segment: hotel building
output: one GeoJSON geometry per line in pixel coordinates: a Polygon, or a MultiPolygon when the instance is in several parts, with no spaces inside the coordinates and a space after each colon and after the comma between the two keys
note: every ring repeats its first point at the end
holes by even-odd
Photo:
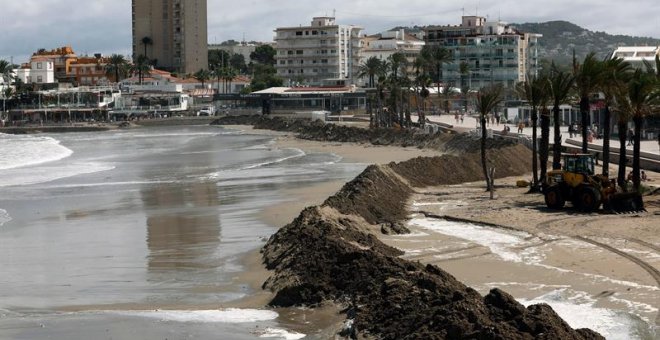
{"type": "Polygon", "coordinates": [[[322,85],[335,86],[344,86],[356,83],[355,76],[360,63],[361,35],[363,28],[351,25],[336,25],[334,17],[314,17],[310,26],[284,27],[275,29],[277,75],[284,79],[286,85],[295,85],[318,86],[322,85]]]}
{"type": "Polygon", "coordinates": [[[524,81],[526,74],[536,75],[538,71],[538,39],[543,35],[519,32],[513,27],[501,21],[493,22],[487,22],[486,17],[472,16],[463,16],[461,25],[431,26],[425,28],[427,45],[441,46],[449,50],[453,57],[453,62],[442,66],[442,80],[455,86],[460,86],[461,81],[467,81],[470,89],[477,89],[493,84],[502,84],[506,87],[512,88],[518,82],[524,81]],[[469,72],[461,75],[460,68],[461,63],[467,63],[469,72]]]}

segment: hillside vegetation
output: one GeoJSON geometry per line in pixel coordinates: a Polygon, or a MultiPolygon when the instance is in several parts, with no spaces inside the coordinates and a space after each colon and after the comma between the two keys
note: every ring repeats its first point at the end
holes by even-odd
{"type": "Polygon", "coordinates": [[[624,46],[660,46],[660,39],[656,39],[647,37],[636,37],[624,35],[613,35],[603,32],[595,32],[566,21],[549,21],[551,22],[535,23],[511,24],[523,32],[530,32],[542,34],[543,36],[539,41],[539,57],[542,59],[550,59],[561,64],[571,63],[573,51],[574,49],[578,60],[583,60],[586,55],[590,52],[595,52],[599,58],[605,58],[614,51],[617,47],[624,46]]]}

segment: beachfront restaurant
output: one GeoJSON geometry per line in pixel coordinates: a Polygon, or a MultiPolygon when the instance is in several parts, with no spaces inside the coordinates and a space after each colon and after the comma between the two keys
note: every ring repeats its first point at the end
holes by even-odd
{"type": "Polygon", "coordinates": [[[216,107],[227,108],[230,112],[248,110],[257,110],[264,114],[291,114],[301,112],[325,111],[335,114],[350,114],[365,113],[367,100],[366,92],[355,87],[343,86],[336,87],[332,86],[325,87],[275,87],[247,94],[216,94],[215,99],[216,107]]]}

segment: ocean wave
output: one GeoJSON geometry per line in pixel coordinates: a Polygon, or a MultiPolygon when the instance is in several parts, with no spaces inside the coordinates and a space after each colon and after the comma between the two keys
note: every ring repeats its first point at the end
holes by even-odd
{"type": "Polygon", "coordinates": [[[534,304],[545,303],[551,306],[555,311],[561,317],[573,328],[589,328],[598,332],[608,339],[613,340],[646,339],[650,335],[648,327],[643,321],[634,315],[609,309],[596,307],[597,300],[590,297],[589,293],[577,292],[567,289],[559,289],[546,294],[531,300],[519,299],[518,301],[526,306],[534,304]],[[640,332],[648,334],[640,334],[640,332]]]}
{"type": "Polygon", "coordinates": [[[26,135],[12,135],[0,134],[0,145],[3,145],[0,149],[0,170],[14,169],[34,165],[52,162],[66,158],[72,155],[73,151],[68,148],[61,145],[59,140],[50,137],[26,135]]]}
{"type": "Polygon", "coordinates": [[[280,316],[276,312],[264,310],[230,308],[221,310],[202,310],[192,311],[170,310],[140,311],[130,311],[108,312],[109,313],[115,313],[120,315],[146,318],[185,323],[248,323],[273,320],[280,316]]]}
{"type": "Polygon", "coordinates": [[[0,181],[0,187],[6,187],[22,185],[28,185],[45,183],[65,178],[73,177],[79,175],[95,173],[105,171],[113,170],[115,166],[111,164],[92,162],[86,163],[77,163],[54,165],[40,166],[28,169],[9,169],[2,172],[4,181],[0,181]]]}
{"type": "Polygon", "coordinates": [[[289,340],[297,340],[305,337],[307,335],[295,332],[290,332],[285,330],[268,327],[263,331],[257,333],[260,338],[275,338],[289,340]]]}
{"type": "Polygon", "coordinates": [[[248,170],[256,168],[263,167],[284,162],[288,160],[304,157],[306,154],[303,150],[299,149],[289,149],[287,150],[291,150],[295,152],[295,154],[268,161],[258,163],[242,167],[241,170],[248,170]]]}
{"type": "MultiPolygon", "coordinates": [[[[12,220],[11,216],[10,216],[6,210],[2,209],[0,209],[0,227],[4,225],[6,223],[12,220]]],[[[0,311],[1,313],[1,309],[0,311]]]]}

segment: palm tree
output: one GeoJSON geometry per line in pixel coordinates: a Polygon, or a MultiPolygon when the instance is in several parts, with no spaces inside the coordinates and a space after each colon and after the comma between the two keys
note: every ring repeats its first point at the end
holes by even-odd
{"type": "MultiPolygon", "coordinates": [[[[11,85],[11,76],[12,68],[9,62],[5,60],[0,59],[0,78],[3,84],[7,85],[11,85]]],[[[3,93],[2,92],[3,98],[3,105],[2,110],[5,111],[5,104],[6,100],[10,97],[12,87],[7,86],[3,93]]]]}
{"type": "Polygon", "coordinates": [[[151,68],[149,60],[145,55],[139,55],[135,61],[131,68],[132,73],[138,75],[139,84],[141,85],[143,81],[145,76],[149,75],[149,72],[151,68]]]}
{"type": "Polygon", "coordinates": [[[573,65],[573,69],[575,80],[575,86],[580,99],[581,128],[582,138],[582,153],[588,153],[588,142],[587,129],[589,124],[590,106],[589,96],[598,90],[601,84],[602,79],[603,65],[596,57],[594,52],[590,52],[585,58],[582,64],[579,64],[574,56],[573,65]]]}
{"type": "Polygon", "coordinates": [[[463,97],[464,105],[464,109],[466,113],[468,109],[468,95],[471,85],[469,80],[466,84],[465,79],[467,75],[469,78],[470,71],[470,67],[468,63],[464,61],[460,63],[459,67],[459,71],[461,75],[461,93],[463,97]]]}
{"type": "Polygon", "coordinates": [[[534,80],[538,83],[534,84],[539,87],[540,97],[539,104],[540,112],[541,138],[539,145],[540,176],[539,181],[542,185],[546,182],[547,166],[549,155],[549,140],[550,118],[550,110],[548,110],[549,103],[551,99],[548,86],[547,76],[543,75],[534,80]]]}
{"type": "Polygon", "coordinates": [[[393,53],[388,59],[388,65],[390,69],[390,74],[388,78],[390,86],[390,91],[392,95],[393,105],[392,103],[393,112],[399,114],[399,124],[402,128],[404,125],[403,108],[398,105],[402,106],[403,98],[403,92],[402,88],[405,84],[407,79],[405,75],[407,70],[407,59],[403,53],[393,53]]]}
{"type": "MultiPolygon", "coordinates": [[[[611,119],[612,107],[615,103],[617,93],[621,93],[621,88],[625,86],[629,78],[632,67],[629,63],[625,62],[620,57],[603,61],[602,84],[601,88],[605,97],[605,110],[604,121],[601,127],[603,134],[603,163],[602,174],[609,177],[610,150],[611,128],[611,119]]],[[[625,128],[623,136],[625,137],[625,128]]],[[[625,163],[623,167],[625,168],[625,163]]]]}
{"type": "Polygon", "coordinates": [[[516,91],[521,98],[525,99],[532,108],[531,118],[532,124],[532,151],[533,183],[531,191],[537,191],[539,187],[537,144],[537,132],[538,110],[541,103],[544,89],[543,81],[538,78],[531,79],[528,78],[523,82],[517,84],[516,91]]]}
{"type": "Polygon", "coordinates": [[[205,83],[210,79],[212,78],[212,74],[210,71],[203,69],[198,70],[193,76],[195,78],[201,82],[202,87],[204,87],[205,83]]]}
{"type": "Polygon", "coordinates": [[[150,37],[146,36],[141,39],[141,43],[143,44],[144,48],[144,54],[143,54],[145,57],[148,56],[147,51],[147,46],[149,45],[153,45],[153,39],[150,37]]]}
{"type": "Polygon", "coordinates": [[[482,168],[488,191],[493,192],[493,179],[488,168],[486,154],[486,140],[487,136],[486,121],[487,115],[495,109],[503,100],[503,88],[500,86],[492,86],[490,87],[482,88],[479,92],[477,96],[476,106],[480,114],[481,128],[481,158],[482,168]]]}
{"type": "Polygon", "coordinates": [[[110,77],[110,76],[114,76],[114,81],[117,83],[121,81],[122,77],[125,77],[128,71],[128,62],[123,55],[114,54],[110,56],[108,64],[106,66],[106,75],[110,77]]]}
{"type": "Polygon", "coordinates": [[[553,64],[551,67],[551,71],[548,80],[548,88],[549,94],[552,100],[553,106],[554,133],[553,156],[553,161],[552,166],[553,170],[557,170],[561,168],[561,161],[562,139],[560,131],[560,105],[561,105],[567,102],[573,86],[574,78],[571,74],[560,70],[553,64]]]}
{"type": "Polygon", "coordinates": [[[382,71],[383,64],[379,58],[375,57],[370,57],[362,64],[358,68],[357,77],[361,78],[368,77],[368,82],[367,86],[371,88],[375,87],[375,79],[377,75],[382,71]]]}
{"type": "Polygon", "coordinates": [[[427,45],[422,48],[421,53],[422,57],[426,60],[429,65],[435,72],[438,94],[440,97],[440,87],[442,75],[442,68],[443,64],[448,64],[453,62],[453,57],[450,51],[444,47],[438,46],[431,46],[427,45]]]}
{"type": "Polygon", "coordinates": [[[640,152],[641,130],[645,117],[653,114],[654,110],[657,106],[660,98],[660,91],[658,91],[658,80],[655,75],[641,70],[637,69],[628,83],[626,90],[626,96],[623,96],[620,101],[623,111],[627,112],[632,118],[634,123],[634,132],[635,130],[633,149],[633,186],[639,193],[640,185],[640,152]]]}
{"type": "Polygon", "coordinates": [[[237,73],[235,69],[231,67],[227,67],[222,78],[225,80],[226,86],[225,85],[226,91],[224,92],[231,92],[231,84],[233,80],[237,75],[237,73]]]}
{"type": "Polygon", "coordinates": [[[418,122],[421,128],[424,128],[425,124],[425,120],[424,105],[426,99],[429,95],[428,87],[430,83],[430,79],[429,75],[425,71],[425,65],[426,61],[420,56],[418,56],[413,63],[415,70],[415,77],[414,81],[416,100],[418,116],[418,122]]]}

